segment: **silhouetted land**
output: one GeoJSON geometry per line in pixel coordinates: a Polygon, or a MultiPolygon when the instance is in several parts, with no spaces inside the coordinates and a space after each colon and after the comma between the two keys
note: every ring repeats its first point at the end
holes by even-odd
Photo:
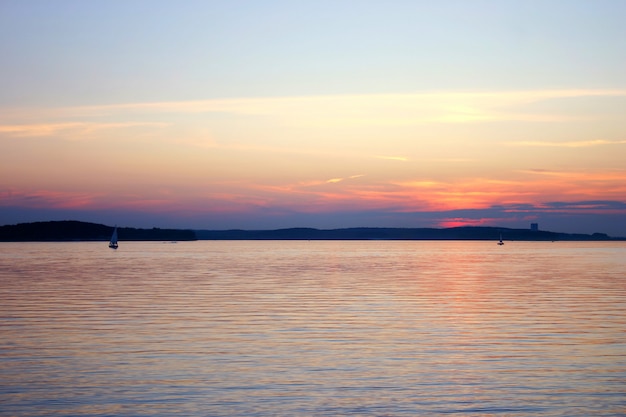
{"type": "Polygon", "coordinates": [[[603,233],[585,234],[573,234],[544,231],[535,231],[528,229],[515,229],[495,227],[456,227],[443,229],[431,228],[351,228],[324,230],[308,228],[297,228],[273,230],[260,230],[256,231],[236,230],[219,231],[201,230],[196,231],[196,235],[199,240],[498,240],[501,234],[504,240],[531,241],[593,241],[626,240],[626,238],[612,238],[603,233]]]}
{"type": "MultiPolygon", "coordinates": [[[[112,234],[114,227],[98,224],[75,221],[49,221],[43,222],[25,223],[0,227],[0,241],[108,241],[112,234]]],[[[196,234],[191,230],[165,229],[154,228],[150,229],[140,229],[123,227],[118,229],[118,237],[120,241],[181,241],[196,240],[196,234]]]]}
{"type": "MultiPolygon", "coordinates": [[[[535,231],[528,229],[516,229],[493,227],[461,227],[440,229],[434,228],[350,228],[325,230],[310,228],[295,228],[272,230],[200,230],[164,229],[157,228],[145,229],[123,227],[118,229],[119,241],[179,241],[202,240],[497,240],[502,235],[503,240],[528,241],[599,241],[626,240],[626,238],[613,238],[603,233],[585,234],[573,234],[544,231],[535,231]]],[[[109,241],[114,227],[98,224],[75,221],[49,221],[45,222],[24,223],[15,225],[0,226],[0,241],[109,241]]]]}

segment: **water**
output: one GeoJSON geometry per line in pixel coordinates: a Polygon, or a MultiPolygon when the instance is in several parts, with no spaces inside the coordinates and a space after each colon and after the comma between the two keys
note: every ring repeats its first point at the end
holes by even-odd
{"type": "Polygon", "coordinates": [[[626,416],[626,243],[508,242],[500,248],[495,242],[318,241],[208,242],[168,243],[121,242],[119,251],[108,250],[105,243],[0,243],[0,416],[345,416],[442,416],[626,416]]]}

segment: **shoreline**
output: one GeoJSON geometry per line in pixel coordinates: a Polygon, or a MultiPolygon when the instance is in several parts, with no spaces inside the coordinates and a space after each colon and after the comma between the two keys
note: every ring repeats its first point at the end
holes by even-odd
{"type": "MultiPolygon", "coordinates": [[[[612,237],[604,233],[583,234],[577,233],[565,233],[539,230],[476,226],[465,226],[449,228],[389,228],[363,227],[332,229],[291,228],[268,230],[203,230],[181,229],[162,229],[158,228],[146,229],[123,227],[118,227],[119,239],[126,241],[185,241],[208,240],[326,240],[330,241],[345,240],[459,240],[487,241],[498,240],[501,236],[504,241],[625,241],[626,237],[612,237]]],[[[81,241],[108,241],[115,227],[99,224],[69,220],[59,221],[39,222],[0,226],[0,242],[58,242],[81,241]]]]}

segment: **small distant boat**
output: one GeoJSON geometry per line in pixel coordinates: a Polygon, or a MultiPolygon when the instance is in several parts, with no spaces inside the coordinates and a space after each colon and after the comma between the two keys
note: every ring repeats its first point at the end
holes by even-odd
{"type": "Polygon", "coordinates": [[[500,233],[500,238],[498,242],[498,245],[504,245],[504,243],[502,239],[502,235],[500,233]]]}
{"type": "Polygon", "coordinates": [[[113,249],[117,249],[118,248],[118,244],[117,225],[114,229],[111,239],[110,238],[109,248],[113,249]]]}

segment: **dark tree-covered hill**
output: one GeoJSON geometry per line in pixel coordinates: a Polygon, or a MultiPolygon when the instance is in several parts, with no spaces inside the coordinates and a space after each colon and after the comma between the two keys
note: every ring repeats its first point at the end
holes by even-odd
{"type": "MultiPolygon", "coordinates": [[[[92,223],[76,221],[48,221],[44,222],[25,223],[13,225],[0,226],[0,241],[105,241],[110,240],[114,227],[92,223]]],[[[196,236],[192,230],[162,229],[157,228],[149,229],[142,229],[122,227],[118,229],[118,237],[120,241],[176,241],[195,240],[196,236]]]]}
{"type": "Polygon", "coordinates": [[[546,241],[561,240],[584,241],[613,240],[608,235],[600,233],[589,234],[572,234],[543,231],[535,231],[528,229],[516,229],[492,227],[460,227],[440,229],[434,228],[363,228],[352,228],[324,230],[308,228],[296,228],[272,230],[225,230],[221,231],[207,230],[196,230],[196,237],[201,240],[498,240],[501,234],[504,240],[534,241],[546,241]]]}

